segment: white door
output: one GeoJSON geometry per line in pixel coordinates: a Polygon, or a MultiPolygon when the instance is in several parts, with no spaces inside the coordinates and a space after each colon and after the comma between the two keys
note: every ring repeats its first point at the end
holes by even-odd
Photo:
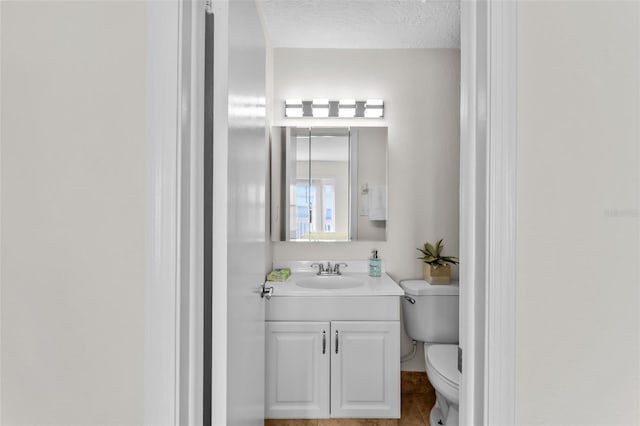
{"type": "Polygon", "coordinates": [[[214,1],[213,96],[213,147],[212,254],[213,260],[212,283],[212,424],[216,426],[256,426],[264,424],[264,329],[265,301],[257,291],[265,278],[267,265],[266,256],[267,249],[265,216],[266,202],[266,174],[268,157],[264,111],[266,54],[264,36],[255,1],[214,1]]]}
{"type": "Polygon", "coordinates": [[[266,401],[265,418],[329,418],[330,343],[329,339],[330,327],[328,322],[266,322],[266,401]]]}
{"type": "Polygon", "coordinates": [[[400,418],[400,355],[398,350],[400,335],[400,321],[359,322],[353,321],[331,322],[332,351],[331,366],[331,417],[350,418],[400,418]]]}

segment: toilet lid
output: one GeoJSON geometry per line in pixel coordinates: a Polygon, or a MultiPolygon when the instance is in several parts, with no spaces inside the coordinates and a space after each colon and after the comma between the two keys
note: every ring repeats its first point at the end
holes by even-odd
{"type": "Polygon", "coordinates": [[[427,349],[427,359],[429,363],[437,373],[453,385],[457,387],[459,383],[459,373],[457,368],[458,352],[458,345],[443,345],[437,344],[435,345],[430,345],[427,349]]]}
{"type": "Polygon", "coordinates": [[[420,296],[426,295],[429,296],[459,296],[459,283],[454,279],[449,285],[434,285],[422,280],[403,280],[399,282],[401,287],[407,295],[420,296]]]}

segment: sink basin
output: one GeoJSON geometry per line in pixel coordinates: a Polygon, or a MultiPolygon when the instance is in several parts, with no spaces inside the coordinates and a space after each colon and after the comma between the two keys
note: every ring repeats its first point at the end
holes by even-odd
{"type": "Polygon", "coordinates": [[[363,281],[351,277],[341,276],[315,276],[301,279],[295,283],[299,287],[315,289],[345,289],[358,287],[363,285],[363,281]]]}

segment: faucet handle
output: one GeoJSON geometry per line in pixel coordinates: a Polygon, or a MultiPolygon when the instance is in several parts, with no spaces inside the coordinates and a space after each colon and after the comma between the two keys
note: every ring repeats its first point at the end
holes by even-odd
{"type": "Polygon", "coordinates": [[[324,265],[320,263],[313,263],[309,266],[312,268],[317,267],[318,269],[318,275],[319,275],[324,272],[324,265]]]}
{"type": "Polygon", "coordinates": [[[340,262],[342,263],[336,263],[334,266],[334,273],[338,275],[341,275],[340,267],[342,266],[344,267],[348,267],[348,264],[346,263],[340,262]]]}

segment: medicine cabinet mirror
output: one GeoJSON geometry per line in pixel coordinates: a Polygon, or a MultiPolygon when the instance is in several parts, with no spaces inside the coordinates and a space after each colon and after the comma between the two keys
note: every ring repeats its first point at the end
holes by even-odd
{"type": "Polygon", "coordinates": [[[272,127],[271,132],[271,233],[273,241],[386,241],[386,227],[388,214],[387,193],[387,127],[272,127]]]}

